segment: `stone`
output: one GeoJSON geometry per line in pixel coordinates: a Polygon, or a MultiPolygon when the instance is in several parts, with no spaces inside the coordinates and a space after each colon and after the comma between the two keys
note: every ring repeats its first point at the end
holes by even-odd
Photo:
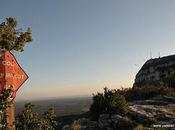
{"type": "Polygon", "coordinates": [[[132,105],[134,106],[130,106],[131,112],[130,111],[131,116],[135,119],[140,123],[148,124],[152,123],[156,123],[158,121],[162,121],[160,120],[164,121],[167,120],[165,121],[170,121],[174,119],[175,119],[175,114],[171,112],[165,107],[160,106],[144,105],[132,105]]]}
{"type": "Polygon", "coordinates": [[[100,128],[104,128],[110,126],[111,121],[110,116],[109,114],[102,114],[99,116],[98,123],[100,128]]]}
{"type": "Polygon", "coordinates": [[[67,125],[63,126],[62,130],[71,130],[71,129],[70,125],[67,125]]]}
{"type": "Polygon", "coordinates": [[[111,118],[112,123],[113,123],[117,124],[118,122],[122,117],[123,116],[118,115],[114,114],[116,115],[112,115],[111,118]]]}

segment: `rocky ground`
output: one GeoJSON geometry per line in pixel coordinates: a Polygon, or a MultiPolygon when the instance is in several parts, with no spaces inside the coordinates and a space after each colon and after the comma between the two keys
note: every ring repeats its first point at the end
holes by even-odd
{"type": "Polygon", "coordinates": [[[64,125],[61,130],[171,130],[175,129],[175,97],[168,97],[159,95],[159,96],[153,98],[149,100],[141,101],[136,101],[129,103],[130,112],[125,116],[117,115],[101,114],[98,120],[99,121],[91,121],[88,117],[84,118],[82,117],[79,119],[75,120],[70,124],[64,125]]]}

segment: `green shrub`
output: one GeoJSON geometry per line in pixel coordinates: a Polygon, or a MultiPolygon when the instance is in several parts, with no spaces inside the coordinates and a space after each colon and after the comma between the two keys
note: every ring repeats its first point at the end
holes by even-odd
{"type": "Polygon", "coordinates": [[[13,92],[13,91],[12,87],[8,88],[3,87],[5,88],[2,89],[2,93],[0,97],[0,129],[4,130],[8,129],[7,117],[8,115],[7,114],[7,110],[6,112],[7,108],[10,106],[10,102],[11,103],[9,99],[10,99],[13,92]]]}
{"type": "Polygon", "coordinates": [[[175,89],[167,86],[167,85],[162,82],[161,82],[157,85],[146,85],[141,87],[137,87],[135,86],[132,88],[124,88],[116,90],[119,93],[124,96],[127,101],[140,100],[144,100],[149,99],[158,95],[173,96],[175,96],[175,89]]]}
{"type": "MultiPolygon", "coordinates": [[[[51,108],[42,115],[37,114],[39,113],[33,112],[33,107],[35,106],[30,103],[29,103],[25,105],[23,111],[16,116],[16,123],[15,121],[16,130],[55,130],[55,129],[57,125],[56,121],[54,120],[55,118],[55,116],[53,108],[51,108]]],[[[10,99],[9,101],[11,95],[13,91],[10,87],[9,89],[4,89],[2,90],[2,94],[0,97],[0,129],[5,130],[9,129],[8,128],[7,119],[7,115],[8,117],[6,110],[9,106],[11,102],[10,103],[10,99]]]]}
{"type": "Polygon", "coordinates": [[[109,90],[108,88],[104,88],[104,93],[98,93],[95,95],[93,95],[93,102],[90,107],[90,114],[92,118],[93,119],[97,120],[100,114],[106,113],[111,114],[116,114],[125,115],[128,111],[129,110],[128,105],[124,97],[115,90],[109,90]]]}
{"type": "Polygon", "coordinates": [[[33,107],[35,106],[30,103],[29,103],[24,106],[24,110],[20,113],[17,115],[16,120],[16,130],[54,130],[56,126],[56,123],[54,119],[55,117],[54,110],[51,108],[46,112],[42,115],[37,114],[39,113],[33,112],[33,107]]]}

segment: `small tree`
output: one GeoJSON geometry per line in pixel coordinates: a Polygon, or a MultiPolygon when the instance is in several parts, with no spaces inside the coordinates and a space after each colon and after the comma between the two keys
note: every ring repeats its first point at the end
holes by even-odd
{"type": "Polygon", "coordinates": [[[133,88],[129,88],[118,90],[117,91],[123,95],[124,95],[127,101],[141,100],[145,100],[155,97],[159,95],[171,96],[175,96],[175,89],[170,87],[168,87],[168,85],[163,82],[161,82],[156,85],[148,85],[150,84],[140,87],[138,87],[134,86],[133,88]]]}
{"type": "Polygon", "coordinates": [[[20,52],[24,50],[24,48],[25,44],[30,42],[32,41],[31,30],[32,29],[28,28],[27,31],[23,32],[22,29],[16,29],[17,25],[17,22],[15,18],[11,17],[10,17],[6,19],[6,22],[2,22],[0,25],[0,51],[10,51],[14,50],[16,51],[20,51],[20,52]]]}
{"type": "Polygon", "coordinates": [[[116,90],[110,90],[106,88],[104,88],[104,93],[98,93],[95,95],[93,95],[93,102],[91,106],[90,105],[90,109],[91,117],[94,119],[98,119],[99,115],[103,113],[113,114],[117,114],[124,115],[128,112],[129,108],[127,103],[124,97],[125,96],[120,95],[116,90]]]}
{"type": "Polygon", "coordinates": [[[47,121],[45,122],[48,122],[48,126],[51,126],[49,127],[53,129],[57,127],[57,122],[55,120],[56,116],[55,113],[54,108],[49,108],[48,111],[46,111],[43,115],[43,119],[47,121]]]}
{"type": "MultiPolygon", "coordinates": [[[[2,52],[9,51],[17,51],[22,52],[24,49],[25,44],[30,42],[32,41],[31,30],[30,28],[26,29],[28,30],[23,32],[22,29],[16,29],[17,25],[17,22],[15,18],[11,17],[10,17],[6,19],[6,22],[4,22],[0,23],[0,55],[2,52]]],[[[7,119],[6,119],[8,115],[7,116],[6,110],[9,106],[8,105],[13,102],[7,99],[11,96],[11,90],[13,89],[9,89],[3,88],[3,90],[1,94],[0,95],[0,102],[1,100],[0,109],[0,117],[2,121],[0,123],[1,128],[6,129],[8,124],[7,123],[7,119]]]]}
{"type": "Polygon", "coordinates": [[[46,112],[42,115],[40,115],[36,112],[33,111],[33,107],[35,106],[30,103],[27,104],[25,104],[23,111],[16,116],[16,130],[55,130],[56,126],[57,126],[57,122],[55,120],[55,115],[54,110],[55,109],[51,108],[46,112]]]}

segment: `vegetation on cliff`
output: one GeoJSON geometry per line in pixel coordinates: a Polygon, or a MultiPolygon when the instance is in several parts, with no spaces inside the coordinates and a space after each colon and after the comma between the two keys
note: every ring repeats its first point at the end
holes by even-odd
{"type": "Polygon", "coordinates": [[[109,90],[108,88],[104,88],[104,92],[102,93],[98,93],[93,95],[93,102],[91,106],[90,107],[90,112],[92,119],[98,119],[99,115],[102,114],[106,113],[113,114],[120,114],[125,115],[128,111],[129,110],[128,105],[126,101],[124,96],[118,93],[118,91],[114,90],[109,90]]]}

